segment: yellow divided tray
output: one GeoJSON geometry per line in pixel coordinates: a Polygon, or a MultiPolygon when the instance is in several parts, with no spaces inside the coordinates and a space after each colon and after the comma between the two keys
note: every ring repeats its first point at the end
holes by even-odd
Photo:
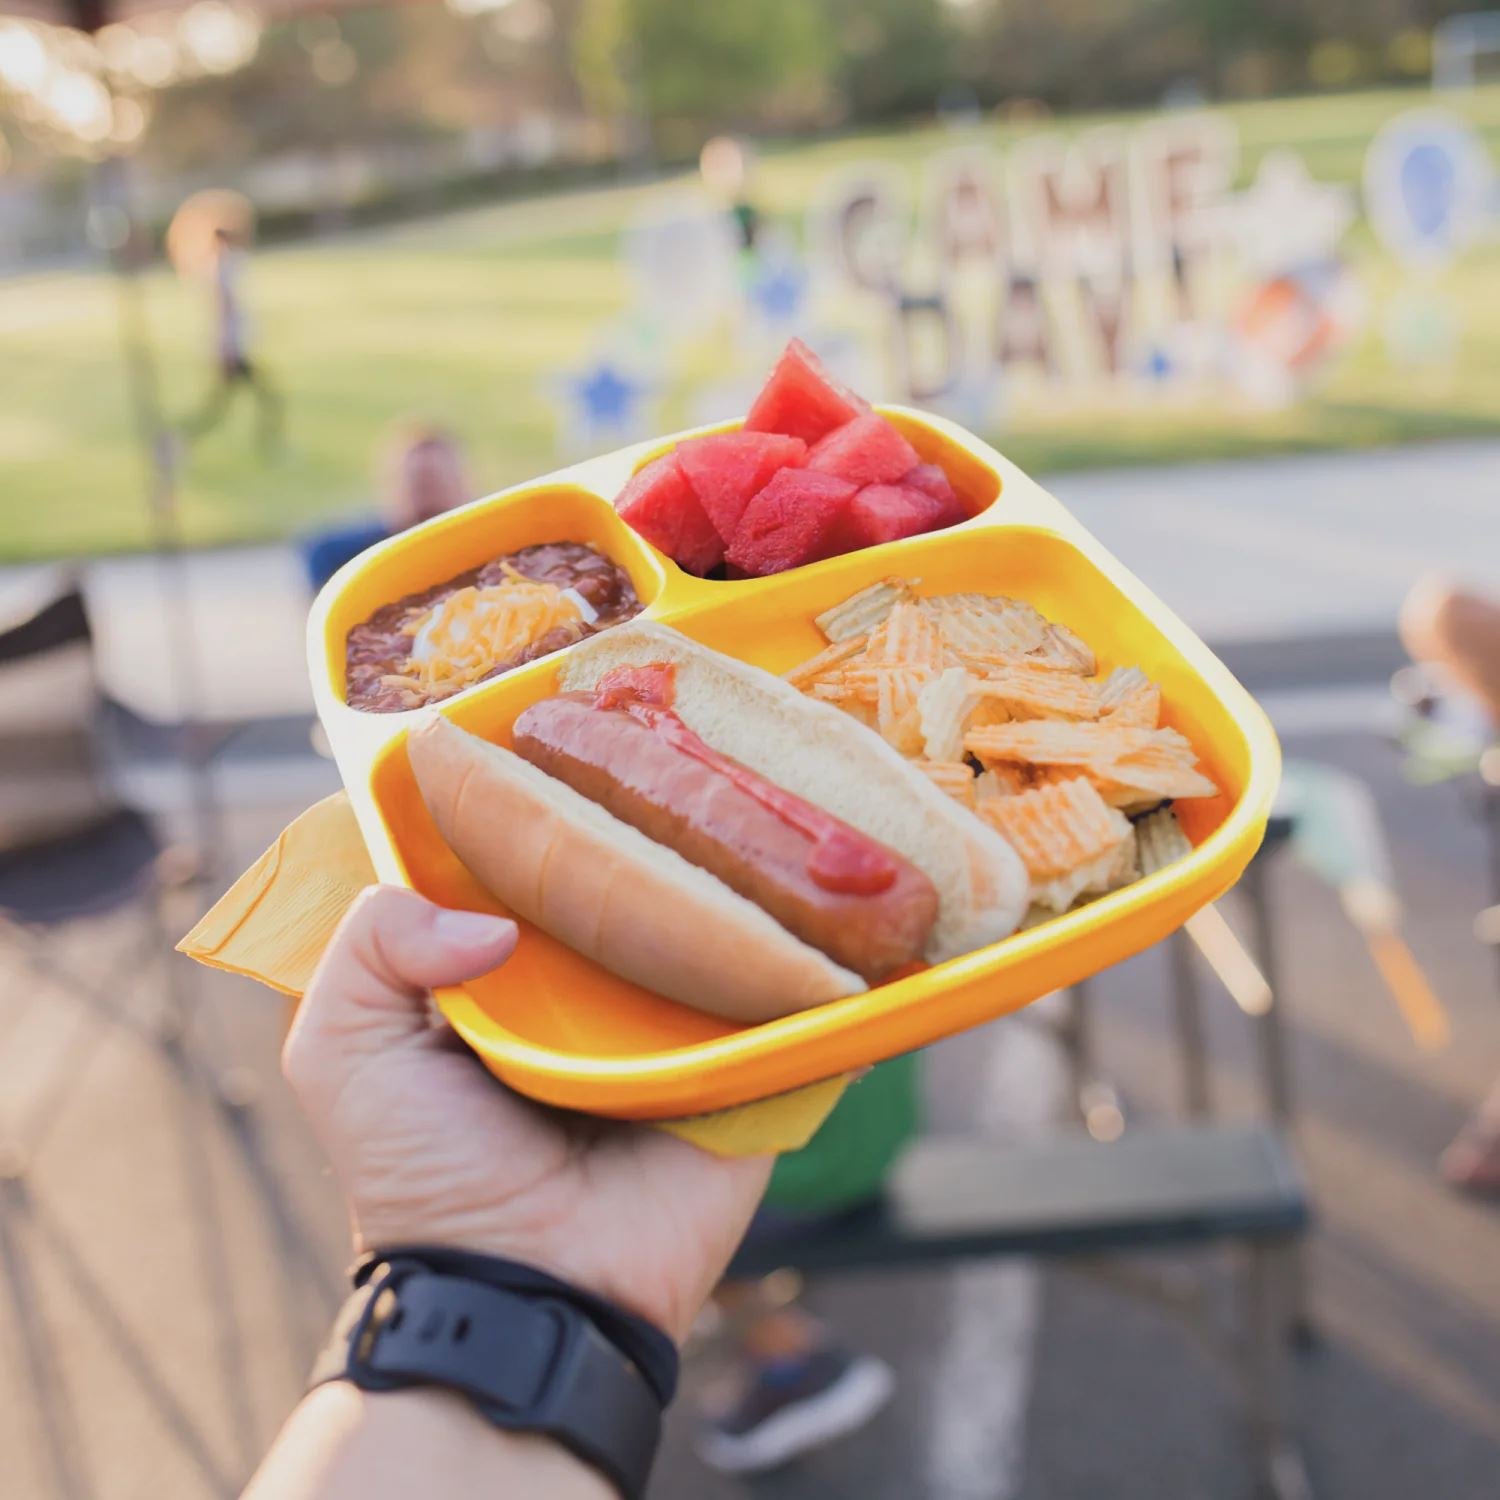
{"type": "MultiPolygon", "coordinates": [[[[380,879],[410,886],[447,906],[499,910],[440,840],[415,788],[404,745],[412,715],[352,711],[343,699],[346,632],[382,605],[529,544],[565,539],[594,545],[628,571],[649,617],[772,672],[784,671],[825,645],[812,616],[868,584],[893,574],[920,581],[919,592],[978,591],[1017,597],[1078,632],[1097,653],[1101,671],[1137,664],[1162,688],[1163,720],[1186,734],[1222,795],[1178,804],[1194,853],[1162,871],[995,945],[860,994],[759,1026],[738,1027],[642,991],[525,925],[517,952],[501,970],[438,995],[443,1013],[493,1072],[517,1090],[550,1103],[621,1118],[667,1118],[733,1106],[859,1068],[1007,1013],[1160,941],[1234,883],[1260,843],[1279,773],[1279,748],[1265,715],[1207,648],[1043,490],[992,449],[949,422],[900,408],[884,409],[925,458],[942,464],[974,515],[962,526],[836,558],[767,579],[707,582],[687,575],[633,533],[613,512],[612,498],[639,465],[691,433],[615,452],[467,506],[373,548],[338,572],[318,597],[309,620],[309,665],[319,712],[380,879]]],[[[520,710],[557,689],[558,655],[474,686],[439,706],[460,726],[503,745],[520,710]]],[[[713,945],[713,932],[683,930],[681,942],[713,945]]]]}

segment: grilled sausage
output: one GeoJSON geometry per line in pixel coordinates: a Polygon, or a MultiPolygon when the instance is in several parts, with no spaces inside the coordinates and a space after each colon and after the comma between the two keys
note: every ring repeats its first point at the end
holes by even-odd
{"type": "MultiPolygon", "coordinates": [[[[516,753],[756,903],[791,933],[873,984],[921,956],[938,913],[938,893],[928,877],[901,856],[796,798],[810,822],[831,825],[838,840],[888,866],[892,874],[883,889],[860,893],[828,888],[813,859],[819,837],[773,807],[791,795],[777,789],[766,799],[746,788],[769,784],[735,762],[731,773],[682,750],[648,721],[620,709],[600,709],[589,694],[573,693],[538,701],[517,717],[512,734],[516,753]]],[[[683,942],[712,942],[712,934],[684,933],[683,942]]]]}

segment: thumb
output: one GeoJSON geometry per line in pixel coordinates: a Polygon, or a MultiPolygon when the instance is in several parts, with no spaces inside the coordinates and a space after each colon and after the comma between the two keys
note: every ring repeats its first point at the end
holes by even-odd
{"type": "Polygon", "coordinates": [[[499,916],[440,908],[410,890],[375,886],[363,892],[345,916],[317,968],[287,1040],[283,1063],[292,1081],[337,1069],[342,1058],[381,1050],[429,1029],[428,992],[432,987],[454,984],[492,970],[505,960],[516,946],[516,924],[499,916]]]}

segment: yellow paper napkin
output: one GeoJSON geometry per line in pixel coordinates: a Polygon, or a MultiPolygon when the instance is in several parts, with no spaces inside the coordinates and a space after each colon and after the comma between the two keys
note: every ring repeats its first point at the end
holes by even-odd
{"type": "MultiPolygon", "coordinates": [[[[301,996],[342,914],[375,876],[355,818],[344,793],[320,801],[294,821],[178,944],[179,951],[206,965],[253,978],[285,994],[301,996]]],[[[835,1106],[848,1080],[836,1078],[756,1103],[687,1119],[656,1122],[660,1127],[718,1155],[737,1156],[778,1153],[803,1147],[835,1106]]]]}

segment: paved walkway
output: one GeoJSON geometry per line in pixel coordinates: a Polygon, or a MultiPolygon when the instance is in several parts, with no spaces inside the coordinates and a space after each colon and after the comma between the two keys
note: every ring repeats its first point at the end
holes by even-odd
{"type": "MultiPolygon", "coordinates": [[[[232,1494],[296,1393],[335,1292],[345,1226],[318,1157],[275,1071],[282,1004],[248,982],[203,973],[195,1042],[212,1068],[245,1068],[258,1100],[248,1117],[217,1108],[196,1073],[129,1032],[100,1026],[89,1009],[0,955],[0,1131],[40,1088],[47,1063],[84,1069],[37,1160],[30,1200],[0,1197],[0,1495],[17,1500],[219,1500],[232,1494]]],[[[1409,937],[1454,1017],[1455,1043],[1437,1055],[1417,1053],[1331,893],[1290,864],[1276,881],[1286,938],[1294,1076],[1318,1219],[1313,1242],[1313,1309],[1325,1340],[1300,1368],[1295,1390],[1323,1500],[1491,1500],[1500,1463],[1500,1218],[1443,1190],[1432,1163],[1500,1059],[1500,1020],[1490,963],[1468,932],[1482,883],[1480,839],[1458,797],[1404,786],[1389,750],[1365,734],[1293,739],[1288,749],[1359,769],[1375,783],[1410,906],[1409,937]]],[[[811,1301],[850,1339],[896,1365],[901,1396],[881,1423],[801,1465],[750,1485],[707,1476],[689,1451],[696,1369],[671,1424],[654,1500],[1232,1500],[1250,1493],[1229,1388],[1169,1321],[1050,1266],[996,1265],[947,1274],[859,1277],[816,1285],[811,1301]]],[[[1008,1020],[931,1050],[925,1065],[933,1128],[1013,1133],[1038,1107],[1019,1092],[1048,1071],[1034,1035],[1008,1020]]],[[[1114,970],[1096,990],[1101,1059],[1133,1122],[1171,1114],[1177,1088],[1160,953],[1114,970]]],[[[1215,1096],[1231,1116],[1254,1110],[1253,1063],[1243,1016],[1210,989],[1215,1096]]],[[[245,864],[297,807],[271,801],[232,817],[232,863],[245,864]]],[[[109,1002],[149,1017],[156,992],[122,993],[98,933],[80,934],[73,953],[106,981],[109,1002]]]]}

